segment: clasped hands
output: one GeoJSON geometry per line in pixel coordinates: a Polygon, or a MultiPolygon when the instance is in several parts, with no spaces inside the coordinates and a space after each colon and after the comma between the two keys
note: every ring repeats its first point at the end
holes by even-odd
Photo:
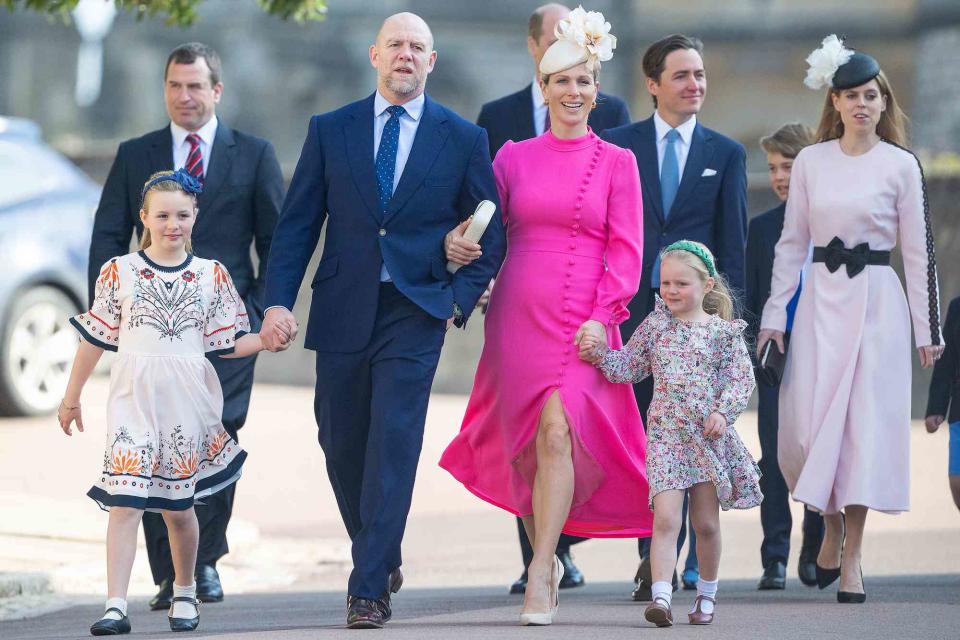
{"type": "Polygon", "coordinates": [[[264,348],[271,352],[278,352],[286,350],[295,339],[299,329],[298,324],[292,312],[282,307],[273,307],[266,312],[259,335],[264,348]]]}

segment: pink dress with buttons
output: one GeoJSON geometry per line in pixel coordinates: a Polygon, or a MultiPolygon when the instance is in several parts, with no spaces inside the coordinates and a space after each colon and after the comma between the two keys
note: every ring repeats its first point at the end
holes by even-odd
{"type": "Polygon", "coordinates": [[[485,318],[485,343],[461,431],[445,451],[439,463],[478,497],[517,515],[532,514],[531,495],[536,469],[536,431],[544,405],[552,394],[558,394],[571,429],[575,483],[573,501],[563,532],[587,537],[633,537],[649,535],[652,523],[645,466],[645,433],[631,387],[609,383],[598,369],[579,359],[573,341],[578,328],[590,318],[605,324],[611,348],[623,346],[618,327],[629,315],[626,306],[637,290],[640,278],[643,231],[639,174],[633,153],[600,140],[594,133],[575,139],[559,139],[550,133],[519,143],[507,142],[497,155],[494,165],[509,245],[485,318]]]}

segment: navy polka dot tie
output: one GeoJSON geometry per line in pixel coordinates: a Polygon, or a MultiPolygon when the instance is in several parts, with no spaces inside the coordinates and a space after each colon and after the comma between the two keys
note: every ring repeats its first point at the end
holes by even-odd
{"type": "Polygon", "coordinates": [[[385,215],[393,192],[394,177],[398,147],[400,124],[400,116],[406,112],[402,106],[393,105],[387,108],[390,117],[384,127],[376,157],[375,163],[378,185],[379,204],[381,214],[385,215]]]}

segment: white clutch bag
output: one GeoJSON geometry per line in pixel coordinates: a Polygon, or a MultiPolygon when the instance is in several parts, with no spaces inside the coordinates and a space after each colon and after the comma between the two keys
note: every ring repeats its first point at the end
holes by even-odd
{"type": "MultiPolygon", "coordinates": [[[[475,243],[479,243],[481,238],[485,231],[496,210],[496,205],[492,202],[488,200],[482,200],[478,205],[473,215],[472,220],[464,233],[464,238],[475,243]]],[[[454,274],[462,265],[449,261],[446,268],[449,273],[454,274]]]]}

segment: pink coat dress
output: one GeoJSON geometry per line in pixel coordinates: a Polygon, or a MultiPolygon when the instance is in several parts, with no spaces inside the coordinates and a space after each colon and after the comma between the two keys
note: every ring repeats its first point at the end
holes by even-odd
{"type": "Polygon", "coordinates": [[[872,250],[892,250],[900,234],[909,306],[899,279],[892,267],[872,265],[850,278],[844,266],[831,273],[824,262],[813,263],[805,272],[780,393],[778,451],[781,470],[794,498],[826,513],[834,513],[849,505],[863,505],[886,513],[909,510],[909,439],[911,392],[911,316],[917,346],[940,344],[938,293],[931,224],[925,212],[925,191],[918,160],[909,152],[883,141],[861,156],[846,156],[835,139],[804,148],[794,162],[783,232],[776,249],[771,295],[765,306],[761,326],[782,331],[786,323],[786,307],[794,292],[810,246],[825,246],[836,236],[848,249],[867,242],[872,250]]]}
{"type": "Polygon", "coordinates": [[[591,318],[605,324],[611,348],[623,346],[618,327],[629,315],[626,306],[637,290],[640,281],[643,225],[639,175],[634,154],[589,134],[575,139],[558,139],[551,133],[519,143],[506,142],[494,163],[509,247],[491,298],[485,324],[485,343],[461,431],[445,451],[439,464],[477,496],[516,515],[532,514],[531,492],[536,471],[536,432],[542,410],[550,395],[558,393],[571,429],[575,483],[571,511],[563,529],[568,534],[592,537],[633,537],[649,535],[652,523],[645,466],[645,432],[631,387],[608,382],[599,370],[578,358],[574,337],[581,324],[591,318]]]}

